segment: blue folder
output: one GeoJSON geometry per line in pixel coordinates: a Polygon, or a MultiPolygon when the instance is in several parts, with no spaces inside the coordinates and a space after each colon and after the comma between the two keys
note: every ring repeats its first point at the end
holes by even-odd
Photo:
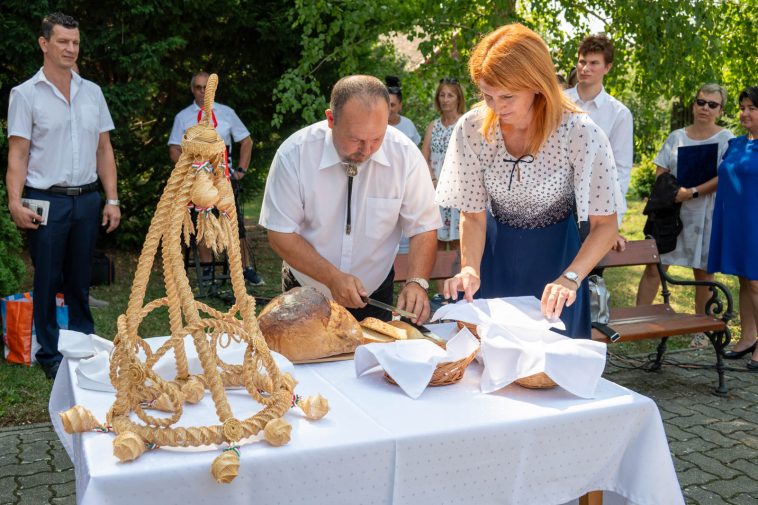
{"type": "Polygon", "coordinates": [[[677,180],[680,185],[686,188],[694,187],[706,182],[717,176],[718,150],[718,143],[710,143],[690,146],[680,146],[678,149],[677,172],[677,180]]]}

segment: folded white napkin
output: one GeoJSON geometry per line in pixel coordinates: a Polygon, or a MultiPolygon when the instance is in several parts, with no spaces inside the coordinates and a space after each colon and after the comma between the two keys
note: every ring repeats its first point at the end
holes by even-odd
{"type": "Polygon", "coordinates": [[[355,363],[356,377],[359,377],[379,365],[402,389],[409,396],[414,399],[418,398],[427,386],[438,363],[451,362],[467,357],[477,350],[479,343],[469,330],[464,328],[454,337],[448,341],[446,350],[426,339],[402,340],[389,343],[376,343],[360,346],[355,350],[355,363]]]}
{"type": "Polygon", "coordinates": [[[113,348],[113,342],[93,334],[86,334],[72,330],[60,329],[59,336],[58,350],[65,358],[86,358],[94,355],[101,351],[105,351],[109,353],[113,348]]]}
{"type": "MultiPolygon", "coordinates": [[[[75,371],[79,387],[86,389],[111,392],[115,391],[110,381],[109,373],[110,367],[109,354],[113,346],[111,342],[91,334],[95,346],[102,345],[99,340],[110,344],[110,349],[98,351],[94,353],[87,354],[88,359],[81,359],[76,366],[75,371]]],[[[242,364],[246,345],[243,343],[231,341],[228,346],[218,348],[217,353],[220,358],[227,363],[234,364],[242,364]]],[[[152,368],[156,373],[167,380],[173,380],[176,375],[176,366],[173,351],[167,351],[152,368]]],[[[191,374],[202,374],[203,370],[199,360],[197,352],[192,341],[192,337],[188,335],[183,339],[188,363],[188,369],[191,374]]],[[[285,357],[278,353],[271,351],[272,358],[281,372],[294,373],[294,365],[285,357]]],[[[71,342],[68,353],[76,342],[76,351],[80,356],[63,354],[68,358],[76,359],[85,353],[86,345],[82,344],[85,340],[80,336],[75,335],[66,337],[71,342]]],[[[155,352],[168,338],[166,337],[146,338],[146,342],[155,352]]],[[[144,354],[140,351],[139,358],[144,360],[144,354]]]]}
{"type": "Polygon", "coordinates": [[[606,357],[606,344],[586,339],[572,339],[545,329],[538,329],[531,327],[503,326],[486,323],[478,326],[478,333],[481,339],[481,355],[484,365],[480,386],[483,392],[488,393],[499,389],[517,380],[543,371],[557,384],[574,395],[584,398],[593,398],[597,384],[604,369],[606,357]]]}
{"type": "Polygon", "coordinates": [[[457,303],[444,305],[433,314],[432,321],[446,319],[460,321],[478,325],[484,323],[506,326],[517,324],[522,326],[547,329],[552,328],[565,329],[564,323],[558,318],[550,320],[544,317],[541,312],[540,300],[532,296],[521,296],[490,299],[476,299],[470,303],[461,299],[457,303]]]}
{"type": "Polygon", "coordinates": [[[110,381],[109,372],[110,368],[109,359],[109,353],[106,351],[100,351],[96,354],[88,358],[80,360],[75,369],[75,373],[77,378],[77,383],[80,388],[91,390],[109,392],[116,392],[110,381]]]}

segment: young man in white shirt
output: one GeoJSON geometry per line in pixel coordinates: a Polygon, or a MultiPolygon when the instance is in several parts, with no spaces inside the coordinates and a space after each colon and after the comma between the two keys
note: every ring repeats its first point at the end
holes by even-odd
{"type": "Polygon", "coordinates": [[[56,318],[55,295],[63,278],[63,290],[69,313],[69,328],[87,334],[94,332],[94,324],[88,301],[92,257],[100,223],[110,233],[120,224],[116,165],[109,135],[114,126],[100,87],[74,73],[80,42],[78,21],[59,12],[44,17],[38,42],[43,53],[43,67],[30,79],[11,90],[8,117],[9,143],[7,181],[9,211],[17,227],[27,230],[30,254],[34,267],[34,319],[37,340],[41,347],[35,356],[49,379],[55,377],[62,356],[58,351],[59,330],[56,318]],[[47,224],[41,226],[39,216],[21,204],[22,193],[28,198],[49,202],[47,224]],[[107,198],[101,216],[100,183],[107,198]]]}
{"type": "MultiPolygon", "coordinates": [[[[246,231],[239,203],[239,192],[241,181],[249,168],[253,144],[250,133],[232,108],[220,103],[214,103],[211,122],[219,135],[224,141],[228,151],[231,177],[237,209],[239,235],[241,243],[240,247],[244,279],[256,287],[265,283],[252,265],[253,261],[252,254],[246,242],[246,231]],[[233,162],[232,147],[234,142],[239,143],[239,155],[237,161],[233,162]]],[[[200,71],[191,78],[191,90],[195,101],[176,115],[168,142],[170,158],[173,164],[177,162],[181,154],[181,141],[186,130],[199,122],[201,118],[206,85],[210,75],[206,72],[200,71]]],[[[204,245],[198,244],[198,253],[202,262],[207,263],[212,262],[212,252],[204,245]]],[[[209,280],[213,277],[212,267],[208,266],[203,269],[203,277],[209,280]]]]}
{"type": "MultiPolygon", "coordinates": [[[[577,85],[564,91],[576,104],[589,113],[590,118],[600,127],[609,139],[615,160],[621,192],[625,197],[628,190],[633,160],[633,121],[631,113],[625,105],[604,90],[603,80],[613,66],[614,52],[612,43],[603,33],[586,37],[579,45],[577,65],[577,85]]],[[[626,207],[618,211],[618,223],[620,227],[626,207]]],[[[623,249],[624,243],[623,237],[619,236],[616,246],[623,249]]]]}
{"type": "Polygon", "coordinates": [[[436,231],[441,225],[439,210],[434,202],[434,190],[427,165],[418,147],[399,130],[388,127],[389,99],[387,89],[378,79],[368,76],[349,76],[338,81],[332,89],[330,108],[325,111],[326,120],[307,127],[290,136],[277,150],[267,180],[259,224],[268,229],[269,242],[274,250],[285,262],[282,285],[285,290],[298,285],[313,286],[351,311],[358,320],[368,316],[389,319],[390,313],[366,305],[362,298],[368,296],[392,305],[393,264],[402,232],[410,237],[409,279],[399,295],[397,306],[417,315],[415,322],[424,322],[429,318],[428,279],[436,257],[436,231]]]}

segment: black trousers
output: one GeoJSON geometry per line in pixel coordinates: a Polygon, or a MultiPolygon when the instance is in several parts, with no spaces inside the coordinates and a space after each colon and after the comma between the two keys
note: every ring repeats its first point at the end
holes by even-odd
{"type": "Polygon", "coordinates": [[[102,199],[99,193],[94,191],[77,196],[66,196],[26,187],[25,193],[28,198],[50,201],[50,206],[47,225],[28,231],[28,242],[34,269],[33,315],[37,340],[41,347],[36,354],[37,361],[43,365],[51,365],[61,360],[62,356],[58,351],[59,330],[56,317],[55,297],[63,278],[63,292],[69,313],[69,329],[87,334],[94,333],[94,324],[88,301],[91,272],[91,261],[97,237],[102,199]]]}
{"type": "MultiPolygon", "coordinates": [[[[394,271],[393,267],[386,278],[378,288],[369,297],[393,306],[393,299],[394,295],[393,291],[394,271]]],[[[368,317],[373,317],[385,321],[391,320],[392,316],[391,312],[369,305],[365,307],[356,309],[346,308],[359,322],[368,317]]],[[[285,292],[293,288],[301,286],[292,273],[287,265],[283,263],[282,272],[282,291],[285,292]]]]}

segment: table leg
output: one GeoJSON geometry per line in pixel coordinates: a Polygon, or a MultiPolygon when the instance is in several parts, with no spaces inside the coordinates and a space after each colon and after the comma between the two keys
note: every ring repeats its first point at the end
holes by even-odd
{"type": "Polygon", "coordinates": [[[591,491],[584,495],[579,498],[579,505],[602,505],[603,501],[603,491],[591,491]]]}

